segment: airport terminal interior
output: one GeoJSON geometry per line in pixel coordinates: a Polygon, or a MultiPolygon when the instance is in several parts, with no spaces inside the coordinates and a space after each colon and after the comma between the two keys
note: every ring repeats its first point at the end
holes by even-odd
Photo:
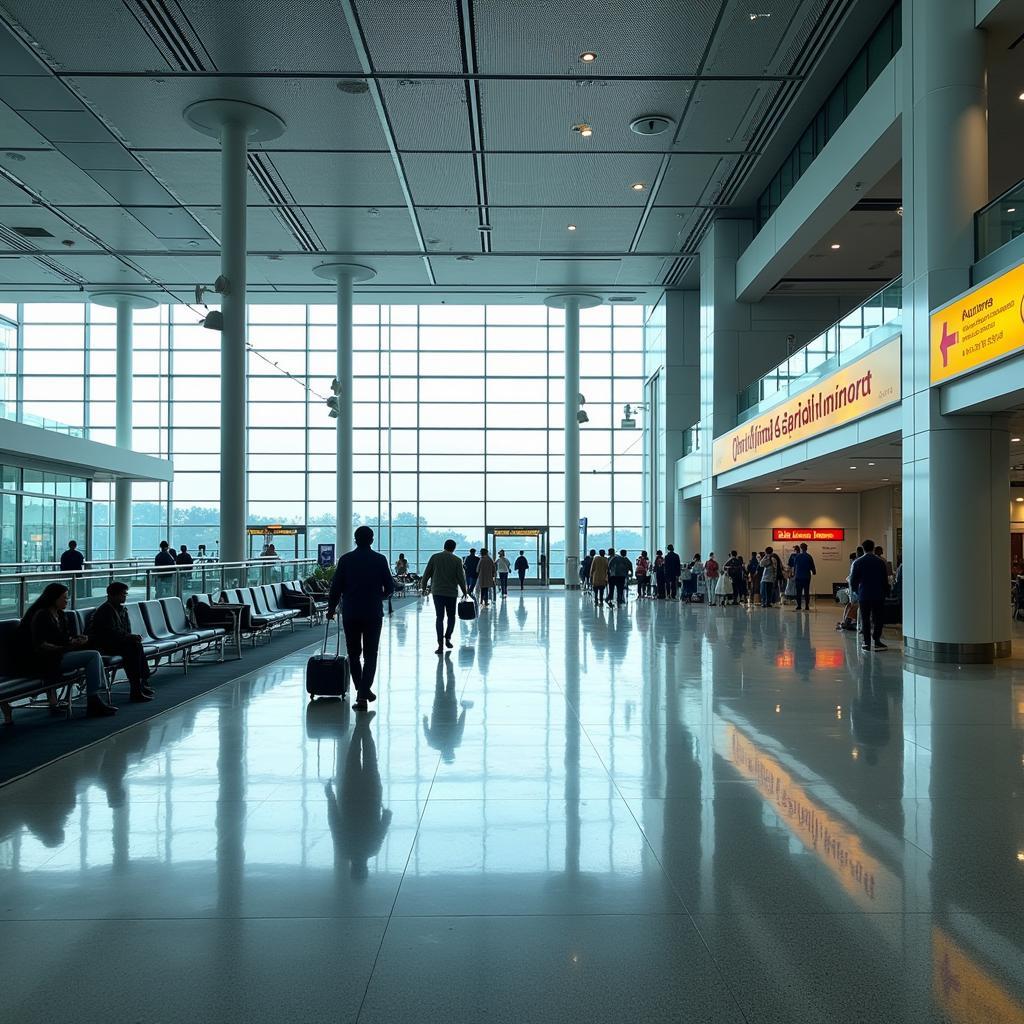
{"type": "Polygon", "coordinates": [[[4,1020],[77,1024],[655,1021],[1024,1024],[1024,0],[516,0],[222,0],[0,0],[0,939],[4,1020]],[[352,640],[380,631],[372,691],[352,640]],[[390,571],[351,549],[368,527],[390,571]]]}

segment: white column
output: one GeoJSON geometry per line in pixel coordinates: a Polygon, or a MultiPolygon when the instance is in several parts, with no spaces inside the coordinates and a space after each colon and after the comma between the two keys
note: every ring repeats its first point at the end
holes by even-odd
{"type": "Polygon", "coordinates": [[[221,347],[221,437],[219,550],[221,561],[243,561],[246,556],[246,354],[247,156],[249,141],[266,141],[280,136],[285,125],[274,113],[241,101],[215,99],[197,102],[186,109],[183,116],[196,130],[221,141],[221,273],[227,284],[221,295],[222,328],[221,347]]]}
{"type": "Polygon", "coordinates": [[[988,201],[985,36],[975,27],[974,6],[957,0],[903,0],[903,311],[903,525],[904,547],[903,624],[907,654],[936,662],[985,662],[1009,653],[1010,623],[1006,581],[1009,562],[1009,438],[1005,424],[990,416],[942,416],[938,389],[930,388],[929,313],[970,286],[970,268],[974,260],[973,221],[975,211],[988,201]],[[965,548],[970,551],[969,567],[950,585],[948,558],[965,548]]]}
{"type": "Polygon", "coordinates": [[[565,457],[564,503],[565,567],[566,587],[577,588],[580,554],[580,425],[577,418],[580,383],[579,322],[579,301],[571,297],[565,304],[564,360],[565,370],[564,405],[565,457]]]}
{"type": "Polygon", "coordinates": [[[327,263],[314,268],[315,275],[336,282],[337,322],[337,364],[336,377],[340,387],[336,428],[336,552],[339,556],[353,547],[353,322],[354,284],[372,279],[376,273],[372,268],[355,264],[327,263]]]}
{"type": "Polygon", "coordinates": [[[549,307],[565,309],[564,348],[565,352],[564,429],[565,466],[564,471],[564,523],[565,583],[566,589],[579,589],[580,535],[579,527],[580,513],[580,425],[578,421],[580,385],[579,321],[581,309],[600,305],[600,297],[584,294],[565,294],[550,296],[546,301],[549,307]]]}
{"type": "MultiPolygon", "coordinates": [[[[144,295],[112,292],[91,293],[90,302],[116,309],[115,417],[115,442],[118,448],[131,450],[133,442],[133,314],[135,309],[156,307],[156,301],[144,295]]],[[[132,479],[119,477],[115,479],[114,498],[114,557],[120,559],[132,557],[132,479]]]]}

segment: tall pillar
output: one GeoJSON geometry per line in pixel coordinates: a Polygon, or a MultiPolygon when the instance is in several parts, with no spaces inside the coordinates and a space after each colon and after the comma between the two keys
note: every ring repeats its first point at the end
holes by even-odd
{"type": "Polygon", "coordinates": [[[549,307],[565,309],[565,332],[564,337],[565,361],[564,420],[565,441],[564,518],[565,544],[565,585],[567,589],[579,589],[580,535],[579,527],[580,513],[580,447],[578,413],[580,409],[578,401],[580,383],[579,322],[580,309],[600,305],[603,300],[597,295],[569,293],[550,296],[545,302],[549,307]]]}
{"type": "Polygon", "coordinates": [[[272,140],[284,132],[284,121],[268,110],[238,100],[212,99],[191,104],[184,112],[185,119],[198,131],[221,141],[221,274],[227,283],[221,293],[222,332],[221,350],[220,560],[238,563],[246,558],[246,295],[247,159],[249,143],[272,140]]]}
{"type": "MultiPolygon", "coordinates": [[[[118,448],[131,450],[133,442],[133,310],[156,307],[157,302],[148,296],[130,293],[103,291],[90,294],[91,303],[116,308],[116,368],[115,443],[118,448]]],[[[118,476],[115,480],[114,513],[114,558],[127,559],[132,556],[132,480],[118,476]]]]}
{"type": "Polygon", "coordinates": [[[1005,580],[1009,563],[1008,494],[1009,438],[1005,425],[991,416],[942,416],[938,388],[930,388],[929,313],[970,287],[970,269],[974,259],[973,216],[988,201],[985,36],[975,26],[974,6],[957,0],[903,0],[903,311],[903,501],[904,573],[903,624],[907,655],[934,662],[987,662],[1009,653],[1010,622],[1005,580]],[[948,567],[939,553],[961,550],[967,540],[973,567],[950,586],[948,567]]]}
{"type": "Polygon", "coordinates": [[[705,559],[712,550],[719,556],[746,542],[747,532],[744,516],[745,503],[741,498],[719,490],[713,470],[713,438],[736,426],[737,393],[748,382],[741,368],[743,364],[742,342],[752,334],[751,306],[736,300],[736,261],[751,238],[750,222],[718,219],[712,226],[700,250],[700,403],[702,488],[701,495],[701,554],[705,559]]]}
{"type": "Polygon", "coordinates": [[[314,267],[314,273],[321,277],[336,282],[337,318],[337,361],[336,378],[341,389],[338,396],[336,454],[336,551],[338,555],[351,549],[353,542],[353,291],[354,283],[372,279],[377,273],[371,268],[354,264],[328,263],[314,267]]]}

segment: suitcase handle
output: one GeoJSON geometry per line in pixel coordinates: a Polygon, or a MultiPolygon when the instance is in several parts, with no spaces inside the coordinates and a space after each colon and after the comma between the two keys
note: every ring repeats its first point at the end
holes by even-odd
{"type": "MultiPolygon", "coordinates": [[[[331,624],[331,620],[327,620],[325,624],[325,633],[323,641],[321,655],[326,656],[327,643],[331,624]]],[[[336,635],[336,657],[340,656],[340,650],[341,626],[339,625],[336,635]]]]}

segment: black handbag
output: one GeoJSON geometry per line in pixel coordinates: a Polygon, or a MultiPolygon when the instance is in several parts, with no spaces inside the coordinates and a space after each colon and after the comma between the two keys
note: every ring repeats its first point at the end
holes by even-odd
{"type": "Polygon", "coordinates": [[[336,634],[336,651],[332,654],[327,654],[327,643],[331,622],[328,620],[321,652],[308,659],[306,669],[306,689],[312,701],[316,696],[346,698],[350,682],[350,670],[347,657],[341,654],[341,629],[339,625],[336,634]]]}
{"type": "Polygon", "coordinates": [[[459,620],[474,620],[477,616],[477,609],[476,602],[471,598],[466,597],[459,602],[457,608],[457,612],[459,620]]]}

